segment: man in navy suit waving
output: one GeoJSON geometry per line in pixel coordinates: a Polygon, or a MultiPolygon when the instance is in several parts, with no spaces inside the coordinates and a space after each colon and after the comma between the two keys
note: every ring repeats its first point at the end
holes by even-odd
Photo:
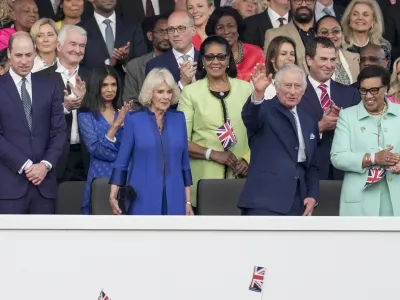
{"type": "Polygon", "coordinates": [[[297,65],[287,65],[280,69],[275,77],[276,95],[272,100],[264,100],[264,92],[272,80],[271,74],[267,78],[265,64],[261,67],[256,66],[251,79],[254,85],[254,91],[244,106],[242,113],[243,121],[247,129],[251,153],[251,157],[247,180],[238,205],[242,211],[242,215],[311,215],[317,202],[319,190],[318,160],[316,154],[318,135],[318,129],[317,122],[297,107],[303,95],[306,87],[306,75],[297,65]]]}
{"type": "Polygon", "coordinates": [[[320,180],[342,180],[344,175],[342,171],[335,169],[331,163],[330,158],[330,152],[337,121],[340,109],[356,105],[361,101],[359,93],[354,87],[348,86],[338,83],[331,79],[335,71],[336,63],[336,49],[333,43],[329,38],[323,37],[316,37],[313,42],[306,44],[306,60],[309,67],[309,75],[307,79],[307,87],[299,106],[304,111],[308,113],[315,121],[319,122],[320,142],[318,147],[320,160],[320,180]]]}

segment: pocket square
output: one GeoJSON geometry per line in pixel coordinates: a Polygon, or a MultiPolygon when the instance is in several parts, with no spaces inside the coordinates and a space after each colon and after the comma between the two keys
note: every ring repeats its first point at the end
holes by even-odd
{"type": "Polygon", "coordinates": [[[315,135],[311,133],[310,138],[310,140],[315,139],[315,135]]]}

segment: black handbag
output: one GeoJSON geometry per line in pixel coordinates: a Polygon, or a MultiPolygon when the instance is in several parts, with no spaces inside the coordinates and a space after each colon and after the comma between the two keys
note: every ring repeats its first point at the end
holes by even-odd
{"type": "Polygon", "coordinates": [[[123,186],[125,187],[120,187],[117,198],[118,200],[118,204],[122,212],[122,214],[125,214],[126,215],[130,205],[132,201],[134,201],[136,199],[137,195],[133,187],[129,186],[123,186]]]}

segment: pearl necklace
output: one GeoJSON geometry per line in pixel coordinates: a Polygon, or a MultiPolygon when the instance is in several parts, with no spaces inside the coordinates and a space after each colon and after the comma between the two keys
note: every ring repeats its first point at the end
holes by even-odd
{"type": "Polygon", "coordinates": [[[367,112],[371,115],[380,115],[384,114],[387,108],[387,106],[385,102],[384,107],[381,111],[376,113],[371,112],[367,112]]]}

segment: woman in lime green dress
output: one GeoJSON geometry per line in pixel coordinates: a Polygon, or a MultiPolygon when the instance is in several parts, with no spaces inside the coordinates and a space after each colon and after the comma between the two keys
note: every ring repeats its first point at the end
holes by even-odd
{"type": "Polygon", "coordinates": [[[193,183],[191,190],[191,198],[194,206],[196,206],[197,183],[200,179],[221,179],[247,176],[249,156],[249,150],[246,130],[241,117],[242,107],[252,92],[251,85],[247,82],[233,78],[237,75],[235,63],[229,45],[225,39],[217,36],[211,36],[204,41],[200,49],[196,76],[198,80],[184,88],[177,109],[185,113],[189,144],[189,151],[191,159],[191,164],[193,183]]]}

